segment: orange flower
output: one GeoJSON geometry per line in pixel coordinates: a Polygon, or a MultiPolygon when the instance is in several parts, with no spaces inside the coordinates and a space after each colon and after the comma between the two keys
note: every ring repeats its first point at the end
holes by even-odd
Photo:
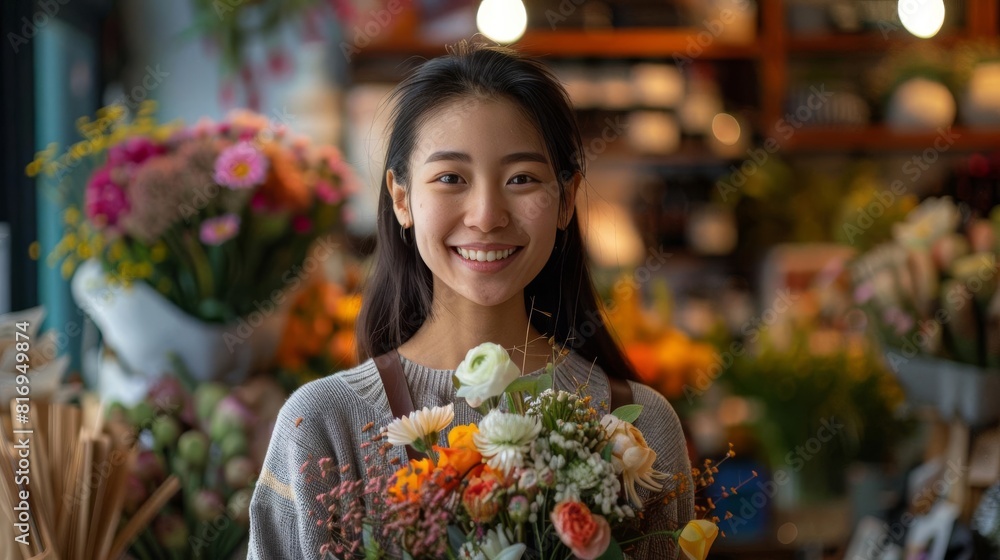
{"type": "Polygon", "coordinates": [[[414,502],[419,501],[419,492],[421,487],[428,478],[433,474],[434,465],[429,458],[417,460],[411,460],[407,466],[400,469],[395,473],[393,485],[388,490],[390,496],[398,501],[403,501],[408,500],[414,502]]]}
{"type": "Polygon", "coordinates": [[[585,504],[577,501],[568,501],[557,504],[551,514],[551,519],[556,532],[562,542],[568,547],[574,555],[582,560],[594,560],[603,554],[607,549],[610,543],[611,532],[609,524],[605,518],[599,515],[593,515],[585,504]]]}
{"type": "Polygon", "coordinates": [[[272,143],[267,143],[262,146],[262,150],[269,158],[271,165],[266,179],[260,190],[268,202],[275,206],[288,208],[294,211],[302,211],[308,209],[312,201],[312,197],[301,170],[291,155],[279,145],[272,143]]]}
{"type": "Polygon", "coordinates": [[[439,468],[452,467],[460,475],[468,474],[470,476],[477,476],[482,469],[482,456],[479,451],[459,448],[443,448],[435,445],[433,449],[439,453],[439,468]],[[479,469],[475,469],[478,465],[479,469]]]}
{"type": "Polygon", "coordinates": [[[465,489],[462,498],[462,502],[473,521],[477,523],[489,523],[498,512],[500,506],[498,500],[494,499],[494,492],[499,486],[497,479],[491,476],[474,477],[465,489]]]}

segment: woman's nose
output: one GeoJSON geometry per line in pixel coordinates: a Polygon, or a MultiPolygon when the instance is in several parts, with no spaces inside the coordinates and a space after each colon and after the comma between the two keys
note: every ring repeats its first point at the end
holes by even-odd
{"type": "Polygon", "coordinates": [[[489,186],[478,186],[470,190],[468,206],[465,213],[465,226],[486,232],[506,226],[510,219],[507,202],[500,189],[489,186]]]}

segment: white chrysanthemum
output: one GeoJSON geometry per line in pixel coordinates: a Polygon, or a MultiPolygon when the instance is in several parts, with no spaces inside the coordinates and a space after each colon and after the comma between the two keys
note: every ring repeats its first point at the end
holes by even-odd
{"type": "Polygon", "coordinates": [[[502,412],[494,410],[485,416],[479,426],[479,432],[474,435],[474,443],[491,468],[510,474],[514,468],[523,466],[524,459],[541,430],[541,423],[537,417],[502,412]]]}
{"type": "Polygon", "coordinates": [[[387,426],[386,431],[387,439],[390,444],[404,446],[421,442],[429,436],[434,436],[449,426],[454,419],[454,407],[452,403],[444,407],[435,407],[431,408],[425,407],[406,416],[396,419],[387,426]]]}

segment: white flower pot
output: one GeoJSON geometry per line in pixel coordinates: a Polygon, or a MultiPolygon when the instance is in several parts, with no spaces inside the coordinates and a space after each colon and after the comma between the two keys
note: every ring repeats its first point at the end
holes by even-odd
{"type": "Polygon", "coordinates": [[[77,303],[95,322],[102,334],[105,344],[113,350],[120,369],[147,385],[167,372],[175,370],[170,356],[179,358],[193,378],[199,381],[215,380],[230,383],[240,383],[252,370],[267,365],[274,355],[286,322],[293,297],[289,293],[279,305],[272,302],[264,302],[254,311],[234,324],[220,325],[203,322],[185,313],[144,282],[138,281],[127,287],[109,284],[99,262],[91,260],[81,264],[72,281],[72,292],[77,303]]]}
{"type": "Polygon", "coordinates": [[[1000,418],[1000,408],[996,404],[1000,398],[1000,371],[985,369],[969,364],[914,354],[912,350],[885,349],[886,363],[906,392],[910,403],[933,406],[944,418],[960,418],[972,427],[988,425],[1000,418]]]}

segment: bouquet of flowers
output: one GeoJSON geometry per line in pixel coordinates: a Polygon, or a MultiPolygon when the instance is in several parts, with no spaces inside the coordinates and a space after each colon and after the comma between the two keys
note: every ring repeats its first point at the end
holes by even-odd
{"type": "MultiPolygon", "coordinates": [[[[437,444],[454,419],[453,405],[423,409],[393,421],[373,438],[373,447],[407,446],[425,455],[384,476],[372,476],[367,484],[344,479],[317,497],[330,538],[319,553],[332,552],[341,557],[388,558],[458,558],[487,560],[529,558],[624,558],[623,548],[649,535],[636,535],[634,528],[643,506],[636,486],[659,492],[669,477],[680,487],[687,481],[679,474],[669,476],[652,469],[656,455],[632,423],[641,414],[641,405],[626,405],[601,418],[588,396],[552,389],[552,366],[539,377],[523,377],[501,346],[486,343],[471,350],[456,372],[457,395],[485,415],[480,424],[458,425],[447,431],[447,447],[437,444]]],[[[674,531],[666,531],[689,557],[703,560],[719,531],[714,522],[702,518],[674,531]]],[[[338,476],[330,458],[320,458],[313,466],[324,479],[338,476]]],[[[369,460],[386,451],[373,452],[369,460]]]]}
{"type": "Polygon", "coordinates": [[[41,152],[27,168],[28,175],[44,174],[54,179],[55,193],[65,207],[66,234],[48,257],[51,267],[61,262],[63,275],[68,279],[83,260],[98,259],[113,285],[128,285],[137,280],[148,283],[186,313],[208,323],[231,323],[253,311],[256,303],[300,282],[302,264],[312,243],[335,229],[345,220],[343,202],[355,189],[351,171],[335,147],[310,145],[306,138],[293,136],[286,125],[247,111],[236,111],[219,124],[205,119],[192,126],[158,124],[153,117],[155,105],[145,102],[131,120],[121,105],[100,110],[95,121],[83,117],[77,125],[85,139],[58,156],[54,145],[41,152]]]}
{"type": "Polygon", "coordinates": [[[995,211],[989,219],[973,218],[963,220],[960,210],[948,197],[927,199],[908,215],[906,221],[894,225],[892,242],[884,244],[860,256],[852,265],[855,302],[866,312],[869,322],[887,347],[901,350],[907,358],[919,353],[986,367],[1000,367],[1000,293],[997,289],[997,246],[1000,212],[995,211]]]}

